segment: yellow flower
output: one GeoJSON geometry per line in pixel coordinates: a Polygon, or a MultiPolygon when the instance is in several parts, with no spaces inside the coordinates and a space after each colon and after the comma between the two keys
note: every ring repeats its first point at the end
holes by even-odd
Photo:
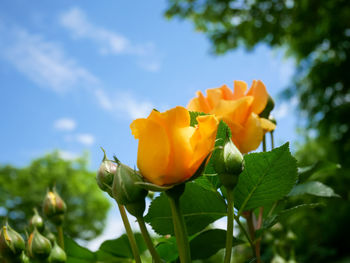
{"type": "Polygon", "coordinates": [[[195,128],[190,126],[190,116],[188,111],[183,107],[176,107],[163,113],[153,110],[147,118],[136,119],[131,123],[130,127],[135,138],[139,140],[137,165],[142,175],[149,181],[157,185],[166,185],[180,183],[185,181],[191,177],[197,170],[206,157],[210,154],[214,147],[218,123],[216,117],[212,115],[200,116],[197,117],[198,124],[195,128]]]}
{"type": "Polygon", "coordinates": [[[275,124],[264,118],[259,117],[259,115],[264,109],[268,101],[268,94],[264,84],[259,80],[253,82],[250,89],[246,94],[247,88],[247,84],[242,81],[234,81],[234,92],[225,85],[221,86],[220,88],[208,89],[206,98],[201,91],[197,91],[197,97],[192,99],[188,104],[187,108],[192,111],[197,111],[214,114],[221,120],[223,120],[230,127],[232,134],[232,140],[242,153],[246,153],[253,150],[257,149],[263,138],[264,133],[275,129],[275,124]]]}

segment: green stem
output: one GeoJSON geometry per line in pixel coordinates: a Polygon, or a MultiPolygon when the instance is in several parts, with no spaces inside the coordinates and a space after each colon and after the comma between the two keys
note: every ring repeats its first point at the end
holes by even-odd
{"type": "Polygon", "coordinates": [[[187,231],[183,216],[180,209],[179,198],[181,196],[178,196],[167,193],[172,213],[173,222],[174,226],[174,230],[179,253],[180,261],[182,263],[190,263],[191,261],[190,248],[187,233],[187,231]]]}
{"type": "Polygon", "coordinates": [[[64,240],[63,229],[62,225],[59,225],[55,228],[57,228],[58,240],[58,244],[64,251],[64,240]]]}
{"type": "Polygon", "coordinates": [[[255,230],[254,226],[253,221],[252,211],[248,211],[247,218],[246,216],[247,224],[248,228],[251,239],[253,242],[255,239],[255,230]]]}
{"type": "Polygon", "coordinates": [[[263,152],[266,152],[266,137],[264,133],[263,138],[262,144],[263,150],[263,152]]]}
{"type": "Polygon", "coordinates": [[[127,235],[129,240],[134,258],[136,262],[137,263],[141,263],[140,254],[138,248],[136,244],[136,241],[131,228],[126,212],[124,206],[118,204],[118,206],[126,232],[127,235]]]}
{"type": "Polygon", "coordinates": [[[255,256],[255,247],[252,240],[240,220],[239,217],[235,216],[235,219],[241,230],[246,237],[249,243],[252,250],[253,255],[255,256]]]}
{"type": "Polygon", "coordinates": [[[226,187],[227,197],[227,223],[226,242],[226,247],[225,254],[224,263],[230,263],[231,259],[232,249],[233,236],[234,224],[234,206],[233,193],[233,189],[230,189],[226,187]]]}
{"type": "Polygon", "coordinates": [[[271,149],[274,149],[274,132],[272,131],[270,132],[271,144],[271,149]]]}
{"type": "Polygon", "coordinates": [[[142,234],[145,242],[150,252],[153,259],[153,262],[158,263],[162,263],[162,261],[155,248],[152,241],[146,226],[145,223],[144,219],[141,215],[140,217],[137,217],[137,220],[142,234]]]}

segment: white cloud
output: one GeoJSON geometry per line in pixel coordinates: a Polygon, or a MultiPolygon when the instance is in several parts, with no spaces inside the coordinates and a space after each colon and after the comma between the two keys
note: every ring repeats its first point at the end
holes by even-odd
{"type": "Polygon", "coordinates": [[[59,155],[62,159],[67,160],[75,160],[79,158],[80,156],[79,154],[74,152],[63,150],[59,150],[59,155]]]}
{"type": "Polygon", "coordinates": [[[80,143],[86,146],[92,146],[90,145],[94,144],[95,140],[94,136],[91,134],[83,133],[85,134],[77,134],[76,136],[76,140],[80,143]]]}
{"type": "Polygon", "coordinates": [[[74,120],[70,118],[60,118],[62,119],[57,119],[54,123],[54,125],[53,125],[56,130],[65,131],[72,131],[76,128],[76,124],[75,120],[74,120]]]}
{"type": "Polygon", "coordinates": [[[103,89],[98,89],[95,94],[100,105],[105,109],[116,114],[126,116],[129,118],[134,119],[138,118],[147,117],[150,113],[154,107],[150,102],[146,101],[138,101],[134,99],[131,95],[127,94],[120,94],[108,95],[103,89]]]}
{"type": "MultiPolygon", "coordinates": [[[[117,94],[111,98],[102,87],[101,81],[86,69],[78,64],[75,60],[66,55],[63,48],[56,42],[46,40],[43,36],[32,34],[21,27],[0,26],[0,33],[2,36],[0,39],[0,58],[3,58],[12,64],[16,69],[30,80],[40,86],[59,93],[72,91],[72,89],[81,88],[83,92],[91,92],[101,107],[106,110],[122,117],[126,115],[129,118],[133,119],[147,116],[153,108],[152,104],[146,101],[138,101],[128,94],[117,94]]],[[[64,119],[54,123],[54,128],[58,130],[73,131],[75,128],[74,120],[64,119]]],[[[139,59],[143,62],[142,67],[150,71],[156,71],[161,67],[158,62],[145,59],[140,55],[139,59]]],[[[85,136],[73,139],[83,144],[88,145],[93,143],[91,138],[85,136]]],[[[140,47],[137,52],[142,55],[145,50],[140,47]]],[[[82,30],[81,35],[86,31],[82,30]]],[[[150,43],[148,46],[153,47],[150,43]]]]}
{"type": "Polygon", "coordinates": [[[84,68],[78,65],[76,61],[66,56],[62,49],[58,43],[45,40],[42,36],[28,33],[25,29],[18,28],[0,29],[0,33],[2,37],[0,40],[0,55],[6,59],[19,71],[32,81],[42,87],[49,88],[57,92],[64,92],[71,89],[83,86],[90,86],[98,82],[97,78],[84,68]]]}
{"type": "Polygon", "coordinates": [[[87,39],[91,40],[98,45],[100,54],[107,55],[116,55],[125,54],[134,55],[139,58],[139,66],[148,71],[153,72],[159,71],[161,66],[161,58],[156,53],[154,44],[152,43],[134,44],[126,37],[120,34],[97,25],[90,22],[84,11],[77,7],[73,7],[60,15],[59,22],[63,27],[69,30],[74,38],[87,39]]]}
{"type": "Polygon", "coordinates": [[[123,36],[116,33],[94,25],[89,22],[84,12],[80,9],[75,7],[70,9],[66,12],[62,13],[59,19],[61,25],[68,29],[72,33],[75,38],[87,38],[92,40],[96,42],[100,45],[100,52],[104,54],[119,54],[121,53],[130,52],[129,48],[130,46],[129,40],[123,36]]]}

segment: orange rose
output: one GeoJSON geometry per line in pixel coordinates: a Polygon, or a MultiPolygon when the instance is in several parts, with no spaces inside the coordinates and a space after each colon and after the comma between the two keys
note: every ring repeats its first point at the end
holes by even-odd
{"type": "Polygon", "coordinates": [[[264,109],[268,101],[268,94],[264,85],[260,80],[253,82],[250,89],[246,94],[247,88],[247,84],[242,81],[234,81],[234,92],[225,85],[221,86],[220,88],[208,89],[206,98],[201,91],[196,92],[198,97],[192,99],[189,103],[187,107],[189,110],[215,114],[219,119],[224,121],[230,128],[232,133],[232,140],[242,153],[246,153],[253,150],[257,149],[263,138],[265,132],[275,130],[275,124],[264,118],[259,117],[259,115],[264,109]]]}
{"type": "Polygon", "coordinates": [[[197,170],[201,164],[213,149],[215,143],[218,121],[215,116],[211,115],[201,116],[197,117],[198,124],[195,128],[190,126],[190,116],[188,111],[182,107],[176,107],[163,113],[153,110],[148,118],[136,119],[130,125],[132,132],[136,139],[139,139],[137,165],[142,175],[149,181],[157,185],[166,185],[180,183],[185,181],[191,177],[197,170]]]}

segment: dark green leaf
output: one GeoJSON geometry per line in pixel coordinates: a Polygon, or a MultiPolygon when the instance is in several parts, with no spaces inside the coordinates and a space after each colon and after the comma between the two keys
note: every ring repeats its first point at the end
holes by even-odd
{"type": "Polygon", "coordinates": [[[304,204],[295,206],[291,208],[280,211],[278,214],[274,214],[271,216],[265,219],[262,228],[257,231],[256,232],[256,237],[257,237],[261,236],[263,232],[270,228],[282,219],[286,218],[299,211],[304,209],[308,209],[318,207],[322,205],[319,203],[311,203],[309,204],[304,204]]]}
{"type": "Polygon", "coordinates": [[[316,181],[311,181],[305,183],[296,185],[289,194],[288,196],[294,196],[306,194],[318,196],[323,197],[341,197],[337,194],[336,194],[332,188],[323,184],[323,183],[316,181]]]}
{"type": "Polygon", "coordinates": [[[67,263],[88,263],[96,262],[96,256],[94,253],[87,249],[79,245],[72,239],[66,236],[65,236],[64,240],[65,246],[65,251],[67,255],[67,263]]]}
{"type": "MultiPolygon", "coordinates": [[[[199,232],[209,224],[226,215],[226,204],[224,200],[218,192],[206,189],[194,182],[186,183],[185,193],[180,197],[180,206],[183,213],[189,235],[199,232]]],[[[174,233],[171,211],[168,200],[165,194],[163,193],[153,200],[149,208],[149,211],[145,218],[146,222],[150,223],[155,232],[161,235],[172,234],[174,233]]]]}
{"type": "Polygon", "coordinates": [[[297,179],[297,170],[296,161],[292,156],[289,150],[289,145],[287,142],[286,144],[269,152],[257,153],[252,153],[244,156],[245,166],[244,170],[239,177],[239,181],[237,186],[234,191],[235,203],[235,207],[241,210],[248,210],[270,204],[275,201],[280,199],[289,193],[297,179]]]}
{"type": "MultiPolygon", "coordinates": [[[[97,250],[98,259],[100,260],[104,259],[104,260],[109,257],[126,258],[133,258],[133,256],[130,244],[128,238],[126,234],[123,234],[122,236],[116,239],[112,240],[108,240],[102,243],[98,251],[97,250]]],[[[141,233],[136,233],[135,236],[136,242],[138,246],[139,250],[141,254],[147,249],[142,237],[141,233]]]]}
{"type": "Polygon", "coordinates": [[[329,173],[340,168],[340,165],[332,162],[326,161],[319,161],[317,162],[311,166],[300,168],[299,169],[299,183],[302,183],[306,181],[312,176],[313,178],[321,176],[322,174],[329,173]]]}
{"type": "Polygon", "coordinates": [[[175,261],[178,257],[178,251],[175,237],[172,237],[168,238],[163,240],[165,241],[161,241],[157,246],[156,249],[162,259],[166,261],[164,262],[170,262],[175,261]]]}
{"type": "MultiPolygon", "coordinates": [[[[209,229],[199,234],[191,240],[190,245],[191,252],[191,256],[193,260],[198,259],[205,259],[210,257],[217,253],[220,249],[225,248],[226,244],[226,231],[221,229],[209,229]]],[[[233,243],[233,247],[240,244],[245,243],[242,241],[234,238],[233,243]]]]}

